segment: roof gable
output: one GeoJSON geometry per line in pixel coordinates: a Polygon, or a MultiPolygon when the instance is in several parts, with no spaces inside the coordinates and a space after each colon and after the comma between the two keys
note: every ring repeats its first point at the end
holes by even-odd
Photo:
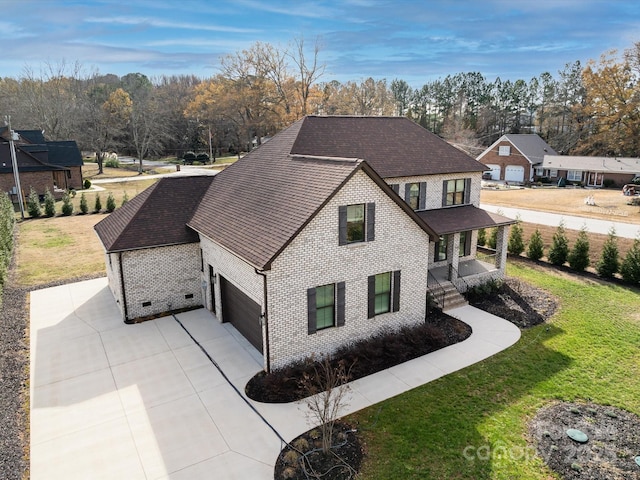
{"type": "Polygon", "coordinates": [[[188,220],[207,189],[216,177],[210,176],[190,177],[163,178],[102,220],[94,227],[107,252],[113,252],[160,246],[199,242],[198,235],[186,226],[188,220]]]}
{"type": "Polygon", "coordinates": [[[405,117],[324,116],[309,116],[304,119],[291,150],[292,154],[334,157],[346,157],[363,159],[383,178],[484,171],[485,167],[474,159],[409,119],[405,117]]]}
{"type": "Polygon", "coordinates": [[[477,157],[479,160],[495,148],[499,144],[505,141],[510,143],[533,165],[541,163],[545,155],[557,155],[557,152],[550,146],[537,134],[506,134],[501,137],[477,157]]]}

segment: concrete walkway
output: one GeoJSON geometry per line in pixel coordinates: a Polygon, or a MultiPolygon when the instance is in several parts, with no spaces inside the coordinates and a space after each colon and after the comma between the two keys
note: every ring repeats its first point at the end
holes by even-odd
{"type": "MultiPolygon", "coordinates": [[[[219,323],[211,313],[203,309],[177,315],[178,319],[222,369],[230,384],[172,316],[136,325],[124,325],[105,278],[31,292],[31,476],[32,480],[81,479],[271,479],[276,457],[283,446],[277,435],[239,396],[248,380],[262,367],[261,356],[231,325],[219,323]]],[[[514,344],[520,337],[520,330],[509,322],[468,306],[448,312],[471,325],[474,333],[465,341],[351,383],[347,408],[341,414],[347,414],[394,396],[482,360],[514,344]]],[[[250,402],[282,437],[289,441],[310,428],[304,401],[278,405],[250,402]]]]}

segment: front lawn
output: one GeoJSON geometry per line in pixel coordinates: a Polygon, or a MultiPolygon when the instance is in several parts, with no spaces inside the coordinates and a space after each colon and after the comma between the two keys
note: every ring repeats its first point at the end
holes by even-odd
{"type": "Polygon", "coordinates": [[[555,400],[591,402],[619,407],[640,416],[640,327],[639,290],[554,272],[550,269],[528,266],[517,261],[509,263],[507,273],[547,290],[560,299],[560,306],[554,317],[545,323],[525,330],[517,344],[487,360],[347,417],[347,421],[356,424],[366,445],[367,455],[362,470],[362,478],[373,479],[544,479],[553,478],[536,451],[527,424],[540,408],[555,400]]]}

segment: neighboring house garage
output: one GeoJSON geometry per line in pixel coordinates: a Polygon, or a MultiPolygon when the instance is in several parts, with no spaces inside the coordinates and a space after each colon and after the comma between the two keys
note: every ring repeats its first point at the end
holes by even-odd
{"type": "Polygon", "coordinates": [[[504,179],[505,181],[518,182],[524,182],[525,169],[523,166],[513,165],[508,165],[505,170],[505,174],[504,179]]]}
{"type": "Polygon", "coordinates": [[[494,180],[500,180],[501,176],[501,167],[500,165],[492,164],[487,164],[487,166],[491,174],[491,179],[494,180]]]}
{"type": "Polygon", "coordinates": [[[224,321],[230,323],[258,350],[263,354],[262,328],[260,320],[261,312],[261,308],[259,304],[254,301],[237,287],[220,275],[220,284],[222,303],[222,316],[224,321]]]}

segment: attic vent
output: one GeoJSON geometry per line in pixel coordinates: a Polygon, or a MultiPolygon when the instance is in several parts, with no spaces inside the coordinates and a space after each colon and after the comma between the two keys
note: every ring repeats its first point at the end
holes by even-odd
{"type": "Polygon", "coordinates": [[[194,294],[185,294],[185,299],[192,299],[194,296],[194,294]]]}
{"type": "Polygon", "coordinates": [[[151,302],[149,301],[144,302],[142,303],[142,307],[146,307],[151,306],[151,302]]]}
{"type": "Polygon", "coordinates": [[[355,163],[360,161],[360,159],[355,157],[345,157],[323,156],[307,155],[293,154],[292,157],[295,160],[309,160],[339,162],[348,162],[355,163]]]}

